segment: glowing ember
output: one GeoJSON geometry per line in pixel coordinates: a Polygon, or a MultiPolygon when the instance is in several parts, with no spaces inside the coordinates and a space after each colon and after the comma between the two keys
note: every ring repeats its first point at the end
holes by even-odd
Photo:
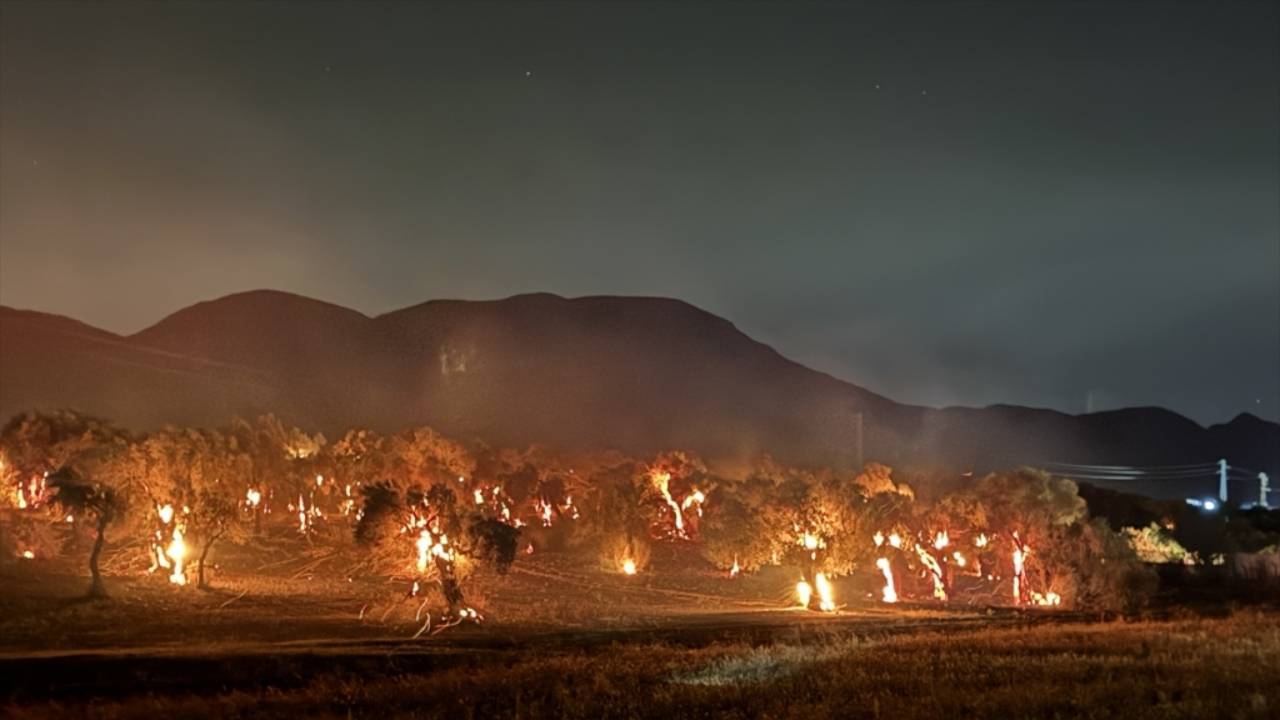
{"type": "Polygon", "coordinates": [[[1044,606],[1057,606],[1061,605],[1061,597],[1056,593],[1051,591],[1043,595],[1034,591],[1030,593],[1032,602],[1037,605],[1044,606]]]}
{"type": "Polygon", "coordinates": [[[898,533],[895,532],[890,535],[888,539],[891,546],[895,548],[902,548],[902,540],[898,533]]]}
{"type": "Polygon", "coordinates": [[[895,588],[894,580],[890,563],[888,559],[883,557],[876,560],[876,565],[884,575],[885,585],[882,591],[882,600],[886,603],[897,603],[898,597],[895,588]]]}
{"type": "Polygon", "coordinates": [[[882,532],[877,531],[873,536],[873,540],[877,548],[881,547],[885,541],[885,537],[882,532]]]}
{"type": "Polygon", "coordinates": [[[34,559],[35,555],[33,551],[29,550],[26,550],[21,553],[21,557],[25,559],[34,559]]]}
{"type": "Polygon", "coordinates": [[[952,554],[952,559],[957,565],[961,567],[965,567],[967,563],[966,559],[960,551],[954,551],[952,554]]]}
{"type": "Polygon", "coordinates": [[[246,502],[250,508],[258,508],[262,498],[259,490],[250,487],[246,492],[246,502]]]}
{"type": "Polygon", "coordinates": [[[622,562],[621,571],[627,575],[635,575],[637,572],[637,568],[635,563],[632,559],[628,558],[622,562]]]}
{"type": "Polygon", "coordinates": [[[987,546],[989,542],[988,537],[984,534],[980,534],[975,540],[974,545],[978,548],[983,548],[987,546]]]}
{"type": "Polygon", "coordinates": [[[172,520],[174,512],[172,505],[167,504],[158,508],[158,514],[160,519],[163,524],[168,525],[172,520]]]}

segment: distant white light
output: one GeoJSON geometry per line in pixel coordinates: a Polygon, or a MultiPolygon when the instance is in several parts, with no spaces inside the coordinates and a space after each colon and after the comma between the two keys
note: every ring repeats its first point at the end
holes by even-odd
{"type": "Polygon", "coordinates": [[[1218,507],[1218,502],[1212,499],[1205,499],[1203,502],[1203,508],[1206,510],[1211,512],[1216,510],[1218,507]]]}

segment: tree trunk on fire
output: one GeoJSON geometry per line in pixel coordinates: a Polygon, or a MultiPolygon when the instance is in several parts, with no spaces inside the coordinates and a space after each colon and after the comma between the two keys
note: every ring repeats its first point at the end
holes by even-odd
{"type": "Polygon", "coordinates": [[[106,598],[107,594],[100,572],[99,561],[104,544],[107,521],[107,517],[103,514],[98,516],[97,532],[89,560],[89,564],[91,575],[91,586],[87,595],[93,599],[106,598]]]}

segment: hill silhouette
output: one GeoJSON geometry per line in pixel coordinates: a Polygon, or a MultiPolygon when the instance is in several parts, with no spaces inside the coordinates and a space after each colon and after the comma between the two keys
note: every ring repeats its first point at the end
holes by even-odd
{"type": "Polygon", "coordinates": [[[142,429],[166,423],[222,424],[232,416],[274,412],[290,423],[332,434],[357,425],[388,432],[423,423],[455,436],[503,445],[545,444],[565,448],[614,448],[635,453],[682,447],[725,462],[747,460],[765,451],[794,464],[850,465],[874,458],[898,466],[978,471],[1021,464],[1178,465],[1230,458],[1232,464],[1275,473],[1280,469],[1280,426],[1246,414],[1209,429],[1164,408],[1137,408],[1081,415],[1007,405],[936,409],[905,405],[789,360],[721,318],[676,299],[604,296],[569,299],[543,293],[490,301],[434,300],[372,318],[336,305],[276,291],[253,291],[192,305],[131,336],[120,336],[59,316],[0,307],[0,417],[35,408],[73,407],[142,429]]]}

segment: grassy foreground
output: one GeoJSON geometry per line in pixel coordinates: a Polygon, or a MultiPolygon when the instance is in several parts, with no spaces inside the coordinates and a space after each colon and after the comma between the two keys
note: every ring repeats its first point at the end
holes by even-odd
{"type": "Polygon", "coordinates": [[[1158,622],[1047,625],[940,631],[758,646],[715,644],[698,648],[642,643],[621,643],[602,648],[540,649],[475,654],[448,668],[416,673],[319,673],[300,686],[284,689],[227,690],[211,695],[133,695],[110,700],[49,701],[6,708],[13,717],[432,717],[595,718],[615,717],[922,718],[1268,718],[1280,713],[1280,624],[1273,613],[1240,613],[1228,618],[1199,618],[1158,622]]]}

